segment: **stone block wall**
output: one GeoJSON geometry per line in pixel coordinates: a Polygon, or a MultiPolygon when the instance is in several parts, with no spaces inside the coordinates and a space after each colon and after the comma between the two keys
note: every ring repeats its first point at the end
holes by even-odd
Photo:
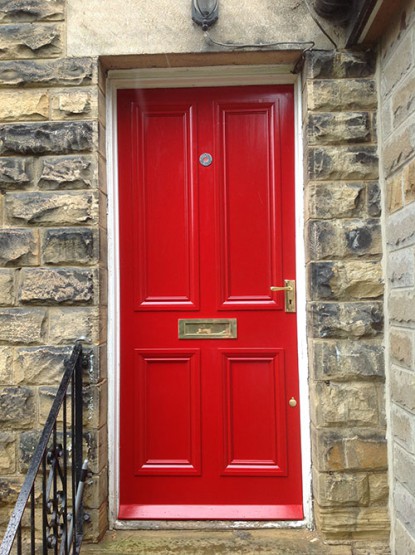
{"type": "Polygon", "coordinates": [[[382,117],[382,167],[386,194],[385,203],[385,223],[387,291],[388,351],[388,366],[390,413],[390,440],[391,484],[394,492],[391,497],[392,517],[392,549],[395,554],[415,554],[415,359],[414,355],[415,335],[415,2],[410,0],[403,11],[399,12],[382,42],[379,60],[380,92],[380,110],[382,117]]]}
{"type": "Polygon", "coordinates": [[[304,116],[306,196],[306,243],[308,278],[308,328],[310,363],[310,387],[314,509],[317,527],[327,538],[335,540],[381,539],[388,537],[388,489],[385,423],[383,328],[383,283],[381,262],[382,250],[380,191],[378,179],[376,61],[374,53],[344,53],[315,52],[308,55],[304,71],[304,116]]]}
{"type": "Polygon", "coordinates": [[[85,401],[85,419],[92,476],[86,492],[86,502],[93,519],[87,535],[97,538],[106,525],[107,469],[106,443],[105,376],[104,352],[106,311],[104,258],[100,246],[105,245],[105,220],[98,206],[106,206],[102,153],[99,143],[99,105],[103,105],[103,94],[99,85],[97,60],[92,58],[67,58],[65,54],[65,0],[10,0],[0,4],[0,424],[0,537],[14,502],[62,374],[64,361],[77,338],[83,337],[91,355],[91,368],[86,376],[85,401]]]}

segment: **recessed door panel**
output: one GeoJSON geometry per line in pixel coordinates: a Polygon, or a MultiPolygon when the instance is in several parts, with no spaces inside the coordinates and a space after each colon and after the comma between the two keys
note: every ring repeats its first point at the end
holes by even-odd
{"type": "Polygon", "coordinates": [[[284,397],[284,359],[282,350],[234,350],[223,352],[224,389],[225,393],[224,406],[225,467],[224,474],[253,475],[284,475],[286,471],[286,450],[285,446],[286,432],[285,409],[280,400],[284,397]]]}
{"type": "Polygon", "coordinates": [[[302,501],[299,403],[291,408],[289,399],[298,397],[296,314],[284,311],[284,292],[271,290],[295,278],[293,86],[118,90],[118,153],[119,157],[121,349],[120,450],[120,519],[302,519],[302,501]]]}

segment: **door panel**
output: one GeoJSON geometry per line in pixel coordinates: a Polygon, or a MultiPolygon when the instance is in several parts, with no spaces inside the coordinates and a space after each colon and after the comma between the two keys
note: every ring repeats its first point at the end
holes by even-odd
{"type": "Polygon", "coordinates": [[[302,519],[302,496],[299,407],[290,407],[287,400],[298,397],[296,314],[284,312],[284,292],[271,292],[269,288],[295,276],[293,87],[261,87],[209,88],[162,90],[123,90],[118,92],[121,318],[120,501],[119,519],[213,519],[302,519]],[[212,164],[203,165],[198,159],[204,153],[211,154],[212,164]],[[237,334],[228,333],[236,319],[237,334]],[[189,333],[179,333],[179,320],[181,324],[189,333]]]}

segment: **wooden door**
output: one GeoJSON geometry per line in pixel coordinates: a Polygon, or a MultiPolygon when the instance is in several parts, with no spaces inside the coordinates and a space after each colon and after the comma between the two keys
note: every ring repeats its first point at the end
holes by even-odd
{"type": "Polygon", "coordinates": [[[120,519],[302,519],[300,431],[296,327],[296,314],[284,311],[284,292],[271,292],[270,286],[282,286],[285,279],[295,280],[294,141],[293,87],[248,87],[118,91],[118,125],[121,310],[120,519]],[[289,405],[290,398],[297,401],[295,408],[289,405]]]}

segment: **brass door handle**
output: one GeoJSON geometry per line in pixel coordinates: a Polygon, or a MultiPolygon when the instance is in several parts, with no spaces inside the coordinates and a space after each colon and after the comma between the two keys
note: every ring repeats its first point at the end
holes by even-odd
{"type": "Polygon", "coordinates": [[[285,312],[292,313],[296,313],[296,284],[295,280],[284,280],[285,286],[271,286],[270,290],[274,292],[285,291],[285,312]]]}

